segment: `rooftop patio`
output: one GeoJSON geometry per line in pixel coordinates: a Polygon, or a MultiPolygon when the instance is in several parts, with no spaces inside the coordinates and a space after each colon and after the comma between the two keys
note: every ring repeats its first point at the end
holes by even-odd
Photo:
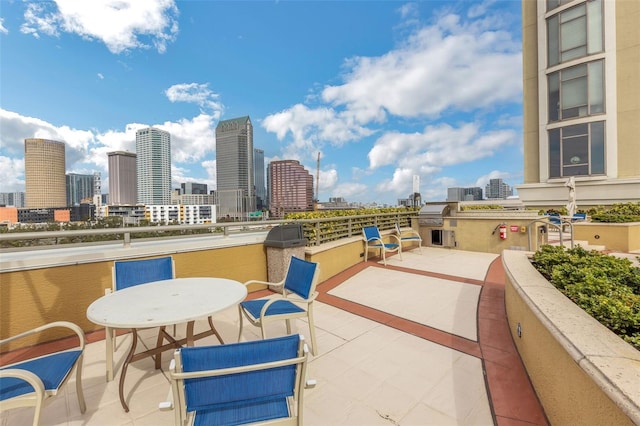
{"type": "MultiPolygon", "coordinates": [[[[513,344],[507,323],[504,304],[504,272],[498,255],[434,248],[403,252],[402,262],[395,256],[387,258],[387,268],[373,260],[358,264],[318,285],[320,295],[314,309],[319,353],[311,357],[307,377],[317,379],[317,386],[305,392],[304,423],[308,425],[471,424],[548,424],[513,344]]],[[[125,386],[130,412],[125,414],[118,399],[118,376],[112,382],[105,382],[105,344],[103,331],[87,335],[90,343],[85,350],[83,375],[87,412],[81,415],[78,409],[74,383],[69,383],[64,387],[65,396],[56,398],[44,411],[42,425],[156,425],[173,423],[173,412],[160,412],[157,405],[166,399],[169,391],[168,368],[170,353],[164,353],[162,370],[155,370],[151,358],[130,364],[125,386]]],[[[238,327],[237,308],[230,308],[213,318],[226,343],[236,341],[238,327]]],[[[15,409],[0,414],[1,425],[30,424],[33,409],[15,409]]],[[[117,339],[116,368],[121,366],[130,342],[128,335],[117,339]]],[[[259,328],[245,327],[243,338],[247,340],[260,339],[259,328]]],[[[269,329],[269,336],[284,335],[284,324],[272,324],[269,329]]],[[[143,332],[145,346],[155,345],[155,330],[143,332]]],[[[307,324],[297,320],[293,330],[307,335],[307,324]]],[[[215,337],[199,341],[197,345],[218,344],[215,337]]],[[[259,297],[269,293],[264,289],[249,296],[259,297]]],[[[201,323],[196,329],[206,329],[206,323],[201,323]]],[[[184,333],[184,327],[178,326],[178,333],[184,333]]]]}

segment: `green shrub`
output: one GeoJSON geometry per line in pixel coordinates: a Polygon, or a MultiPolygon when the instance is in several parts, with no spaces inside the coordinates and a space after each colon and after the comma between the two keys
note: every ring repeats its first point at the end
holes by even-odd
{"type": "Polygon", "coordinates": [[[587,251],[581,247],[566,249],[560,246],[551,246],[545,245],[533,255],[532,263],[539,272],[566,296],[602,324],[640,351],[640,268],[634,266],[630,260],[607,255],[594,251],[587,251]]]}
{"type": "Polygon", "coordinates": [[[640,202],[633,203],[632,201],[627,203],[617,203],[607,208],[600,206],[589,210],[589,214],[593,222],[616,223],[640,222],[640,202]]]}

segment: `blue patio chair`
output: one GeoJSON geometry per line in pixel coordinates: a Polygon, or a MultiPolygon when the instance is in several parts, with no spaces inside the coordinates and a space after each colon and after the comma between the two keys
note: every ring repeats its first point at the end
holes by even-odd
{"type": "Polygon", "coordinates": [[[571,221],[574,222],[586,221],[586,217],[587,217],[586,213],[576,213],[572,216],[571,221]]]}
{"type": "MultiPolygon", "coordinates": [[[[175,278],[175,266],[172,256],[158,258],[123,261],[115,261],[112,270],[112,289],[105,292],[124,290],[123,289],[155,281],[170,279],[175,278]]],[[[113,352],[116,348],[115,330],[113,330],[113,352]]],[[[165,327],[162,327],[157,339],[160,340],[165,327]]],[[[175,336],[176,330],[174,324],[173,332],[175,336]]]]}
{"type": "Polygon", "coordinates": [[[247,318],[250,323],[261,328],[262,338],[266,338],[266,325],[271,322],[285,320],[287,334],[291,334],[291,319],[307,317],[311,336],[312,354],[317,355],[317,348],[313,315],[313,303],[317,296],[316,288],[319,275],[319,267],[317,263],[310,262],[291,256],[286,276],[283,280],[277,283],[272,283],[255,280],[247,281],[245,285],[259,284],[268,285],[277,290],[282,289],[282,293],[269,298],[244,301],[239,304],[239,315],[240,319],[238,341],[241,337],[243,328],[243,317],[247,318]]]}
{"type": "Polygon", "coordinates": [[[396,235],[390,234],[389,238],[398,242],[396,243],[384,243],[384,242],[377,226],[369,226],[362,229],[363,233],[363,237],[365,245],[364,260],[366,262],[368,258],[368,251],[372,249],[380,250],[380,257],[382,257],[384,265],[386,266],[386,253],[396,251],[402,261],[401,246],[401,241],[396,235]]]}
{"type": "Polygon", "coordinates": [[[421,253],[422,238],[420,237],[419,233],[412,229],[406,230],[401,230],[399,223],[396,222],[395,227],[397,236],[402,244],[405,243],[418,243],[419,252],[421,253]]]}
{"type": "Polygon", "coordinates": [[[301,335],[290,335],[284,337],[222,345],[199,347],[185,347],[176,350],[170,368],[171,390],[169,401],[160,404],[160,410],[175,409],[175,425],[192,424],[196,425],[285,424],[303,424],[303,389],[315,386],[315,381],[306,381],[306,370],[308,350],[301,335]]]}
{"type": "Polygon", "coordinates": [[[78,346],[70,349],[58,351],[34,358],[9,365],[0,368],[0,412],[11,408],[29,406],[35,407],[33,422],[34,426],[38,425],[43,405],[56,396],[75,368],[76,372],[76,392],[81,413],[87,411],[82,388],[82,366],[85,337],[81,328],[75,324],[68,322],[60,321],[47,324],[0,341],[0,345],[36,334],[52,328],[66,328],[76,334],[79,340],[78,346]]]}

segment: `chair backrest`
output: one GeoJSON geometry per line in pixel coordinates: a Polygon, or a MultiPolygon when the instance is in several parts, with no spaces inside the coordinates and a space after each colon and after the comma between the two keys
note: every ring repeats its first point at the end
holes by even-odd
{"type": "Polygon", "coordinates": [[[259,402],[285,398],[296,395],[300,385],[302,371],[297,367],[306,360],[303,349],[304,341],[298,334],[283,337],[213,346],[195,347],[183,347],[175,352],[177,371],[185,373],[207,371],[207,377],[184,378],[185,406],[187,412],[213,408],[223,409],[236,406],[242,409],[240,402],[259,402]],[[275,362],[292,360],[286,365],[267,368],[253,369],[249,367],[258,364],[275,362]],[[216,375],[212,370],[236,368],[240,371],[216,375]]]}
{"type": "Polygon", "coordinates": [[[116,291],[126,288],[149,282],[174,278],[174,262],[171,256],[159,258],[128,261],[114,261],[112,279],[113,277],[113,290],[116,291]]]}
{"type": "Polygon", "coordinates": [[[364,227],[363,230],[364,238],[365,236],[366,241],[370,241],[373,239],[381,239],[381,236],[377,226],[371,226],[369,227],[364,227]]]}
{"type": "Polygon", "coordinates": [[[290,260],[289,266],[285,280],[284,287],[288,292],[292,292],[305,299],[307,299],[315,290],[317,279],[318,266],[317,263],[306,261],[292,256],[290,260]]]}

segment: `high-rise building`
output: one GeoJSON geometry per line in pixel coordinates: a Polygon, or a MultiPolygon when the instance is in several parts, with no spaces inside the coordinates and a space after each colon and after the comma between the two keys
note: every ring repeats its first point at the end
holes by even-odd
{"type": "Polygon", "coordinates": [[[485,189],[486,199],[505,199],[508,197],[513,195],[513,190],[508,184],[504,183],[502,179],[498,178],[499,179],[490,179],[489,183],[486,185],[485,189]]]}
{"type": "Polygon", "coordinates": [[[261,149],[254,149],[254,178],[255,182],[256,202],[256,207],[259,211],[268,206],[267,201],[265,181],[264,151],[261,149]]]}
{"type": "Polygon", "coordinates": [[[253,128],[249,115],[219,122],[216,128],[216,167],[217,177],[216,202],[219,216],[224,217],[247,219],[250,212],[254,212],[256,208],[254,175],[253,148],[253,128]]]}
{"type": "Polygon", "coordinates": [[[313,177],[297,160],[282,160],[270,162],[267,169],[267,180],[269,188],[270,211],[272,216],[279,217],[283,217],[286,213],[308,211],[313,211],[313,177]]]}
{"type": "Polygon", "coordinates": [[[67,206],[77,206],[83,203],[89,203],[93,202],[94,188],[94,175],[88,175],[82,174],[70,173],[66,175],[66,184],[67,206]]]}
{"type": "Polygon", "coordinates": [[[24,157],[26,198],[26,208],[66,207],[65,154],[65,142],[35,138],[27,138],[25,142],[25,153],[24,157]]]}
{"type": "Polygon", "coordinates": [[[10,193],[6,192],[4,193],[0,193],[0,206],[10,206],[20,208],[25,207],[25,192],[14,192],[10,193]]]}
{"type": "Polygon", "coordinates": [[[575,179],[577,206],[609,205],[617,202],[637,201],[640,197],[640,145],[637,138],[640,132],[640,37],[637,28],[640,21],[640,2],[621,0],[559,0],[537,1],[522,0],[523,56],[524,184],[517,187],[520,199],[528,206],[563,206],[568,200],[567,180],[571,177],[575,179]]]}
{"type": "Polygon", "coordinates": [[[146,128],[136,131],[136,163],[137,185],[137,202],[146,205],[163,205],[170,204],[171,194],[171,138],[169,132],[154,128],[146,128]]]}
{"type": "Polygon", "coordinates": [[[181,183],[181,194],[186,195],[196,194],[200,194],[204,195],[208,194],[208,185],[206,184],[190,182],[181,183]]]}
{"type": "Polygon", "coordinates": [[[471,201],[482,200],[483,193],[481,187],[453,187],[447,189],[447,201],[471,201]]]}
{"type": "Polygon", "coordinates": [[[137,202],[137,184],[136,161],[136,154],[131,152],[123,151],[108,152],[109,188],[109,204],[114,205],[135,205],[137,202]]]}

